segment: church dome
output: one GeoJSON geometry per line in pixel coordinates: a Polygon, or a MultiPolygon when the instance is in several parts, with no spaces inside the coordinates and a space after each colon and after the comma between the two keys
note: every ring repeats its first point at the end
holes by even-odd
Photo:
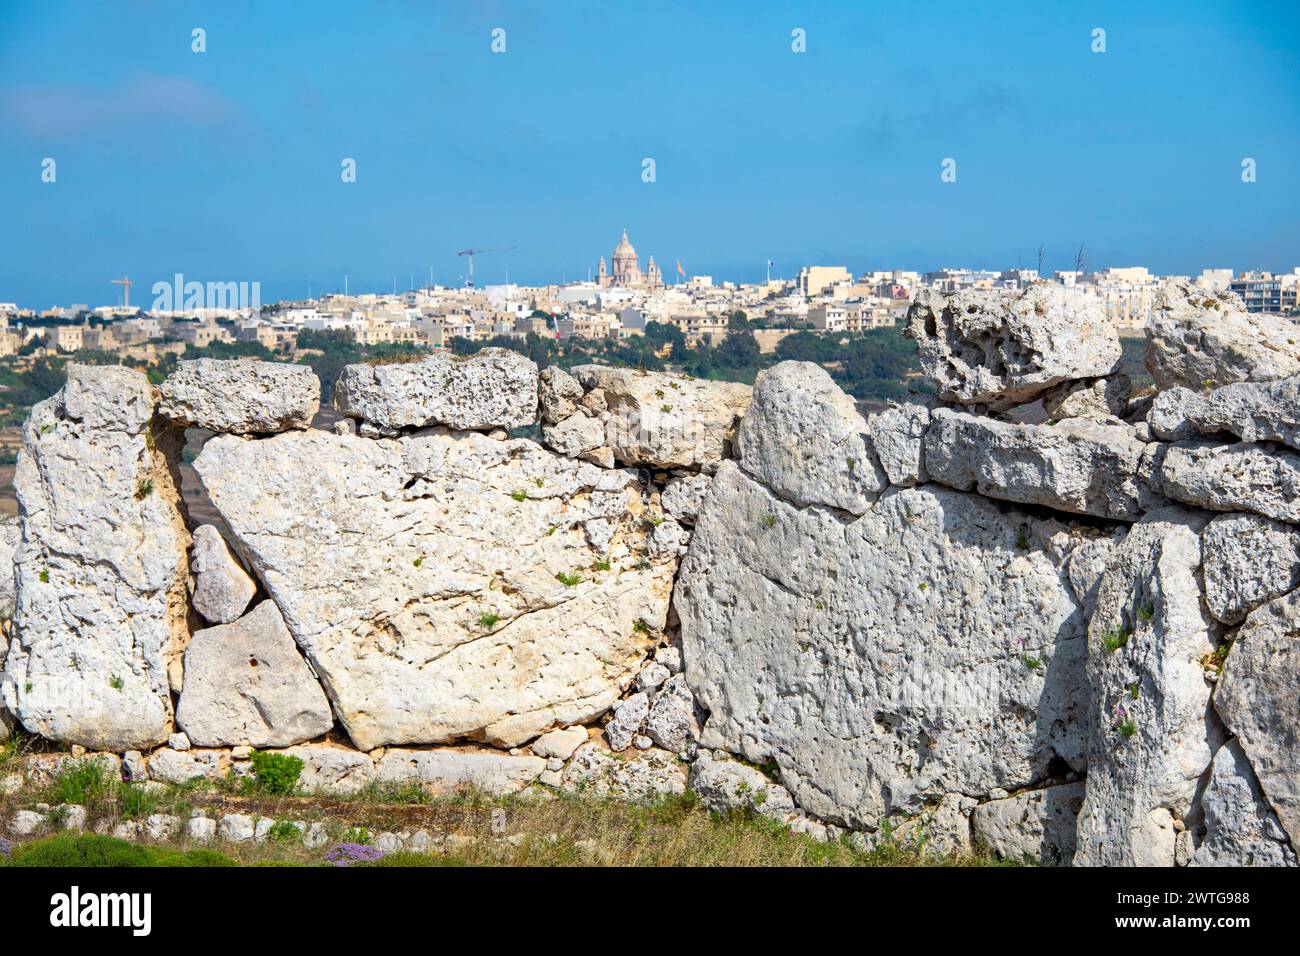
{"type": "Polygon", "coordinates": [[[626,229],[624,229],[620,241],[616,247],[613,254],[615,259],[636,258],[636,253],[634,248],[629,242],[626,229]]]}

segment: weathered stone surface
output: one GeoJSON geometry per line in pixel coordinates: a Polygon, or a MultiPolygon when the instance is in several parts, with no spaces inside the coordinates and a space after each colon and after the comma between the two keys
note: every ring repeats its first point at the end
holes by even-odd
{"type": "Polygon", "coordinates": [[[630,465],[700,468],[711,472],[722,459],[730,456],[735,429],[750,403],[751,387],[737,383],[705,381],[662,373],[588,365],[575,367],[569,371],[587,392],[582,401],[585,413],[603,421],[608,446],[617,461],[630,465]]]}
{"type": "Polygon", "coordinates": [[[640,730],[649,712],[649,696],[643,692],[638,692],[613,705],[613,717],[604,728],[607,741],[612,751],[621,751],[627,748],[640,730]]]}
{"type": "Polygon", "coordinates": [[[58,416],[70,422],[78,423],[88,430],[101,430],[135,435],[142,432],[153,416],[155,405],[153,389],[145,375],[135,370],[116,366],[93,366],[70,363],[66,368],[66,383],[55,397],[54,407],[58,416]]]}
{"type": "Polygon", "coordinates": [[[1294,321],[1281,316],[1246,313],[1239,297],[1229,292],[1211,292],[1196,287],[1185,281],[1168,281],[1154,299],[1145,363],[1161,391],[1180,385],[1196,391],[1243,381],[1273,381],[1300,373],[1300,341],[1294,321]]]}
{"type": "Polygon", "coordinates": [[[579,746],[588,740],[587,728],[580,726],[554,730],[540,737],[532,743],[531,748],[534,754],[541,757],[557,758],[561,760],[567,760],[579,746]]]}
{"type": "Polygon", "coordinates": [[[1197,786],[1220,742],[1215,724],[1208,719],[1210,687],[1199,660],[1215,648],[1218,628],[1200,600],[1201,533],[1206,517],[1175,506],[1153,511],[1134,526],[1116,549],[1101,580],[1089,626],[1087,669],[1092,690],[1086,794],[1078,825],[1075,865],[1174,865],[1176,821],[1186,818],[1192,809],[1197,786]]]}
{"type": "Polygon", "coordinates": [[[784,821],[796,812],[796,807],[788,790],[778,782],[771,780],[760,771],[734,759],[716,759],[707,751],[701,751],[689,769],[688,786],[712,812],[721,813],[736,809],[747,809],[784,821]]]}
{"type": "Polygon", "coordinates": [[[1085,419],[1069,419],[1053,425],[1020,425],[941,408],[935,410],[925,440],[925,464],[932,479],[964,491],[974,490],[985,496],[1105,518],[1136,521],[1151,504],[1150,490],[1140,476],[1146,446],[1134,437],[1130,428],[1118,422],[1111,424],[1085,419]]]}
{"type": "Polygon", "coordinates": [[[754,387],[752,404],[745,414],[737,434],[740,466],[745,472],[783,498],[798,506],[825,505],[860,516],[888,483],[867,436],[867,424],[857,412],[852,398],[840,390],[825,370],[813,363],[786,361],[760,374],[754,387]]]}
{"type": "Polygon", "coordinates": [[[538,406],[538,369],[532,361],[511,349],[485,349],[468,358],[435,354],[416,362],[375,365],[363,364],[345,366],[334,388],[333,402],[337,411],[348,417],[362,420],[384,430],[443,425],[456,429],[486,430],[498,427],[510,429],[536,423],[538,406]]]}
{"type": "Polygon", "coordinates": [[[583,413],[576,413],[556,424],[543,424],[542,429],[543,439],[548,447],[569,458],[578,458],[604,446],[606,441],[605,427],[600,419],[590,417],[583,413]]]}
{"type": "Polygon", "coordinates": [[[1255,608],[1300,586],[1300,528],[1250,514],[1229,514],[1213,518],[1203,533],[1205,598],[1211,612],[1218,620],[1228,624],[1238,624],[1255,608]]]}
{"type": "Polygon", "coordinates": [[[1043,406],[1049,417],[1053,419],[1088,418],[1095,419],[1122,418],[1126,414],[1132,394],[1132,381],[1126,374],[1114,374],[1106,377],[1068,382],[1048,389],[1042,396],[1043,406]]]}
{"type": "Polygon", "coordinates": [[[264,600],[238,621],[195,632],[185,652],[185,679],[177,710],[177,721],[194,744],[201,746],[251,745],[258,748],[291,746],[322,735],[334,724],[328,700],[298,649],[273,601],[264,600]]]}
{"type": "Polygon", "coordinates": [[[160,749],[151,754],[148,759],[148,771],[151,779],[167,783],[181,785],[196,779],[215,779],[221,775],[221,753],[216,751],[199,751],[193,750],[181,752],[169,749],[160,749]]]}
{"type": "Polygon", "coordinates": [[[519,792],[531,784],[545,768],[545,761],[538,757],[509,755],[497,752],[444,749],[420,750],[390,749],[377,761],[375,780],[382,784],[419,784],[439,793],[447,793],[469,788],[493,795],[505,795],[519,792]]]}
{"type": "Polygon", "coordinates": [[[1224,744],[1215,755],[1210,778],[1201,800],[1205,831],[1191,865],[1204,866],[1297,866],[1297,858],[1275,814],[1265,799],[1249,762],[1235,738],[1224,744]]]}
{"type": "Polygon", "coordinates": [[[519,745],[554,727],[591,720],[605,712],[632,680],[665,620],[676,560],[650,555],[647,494],[634,473],[567,461],[527,440],[498,441],[482,435],[429,432],[389,442],[313,431],[251,441],[223,435],[209,441],[195,464],[204,485],[319,676],[341,722],[360,750],[388,743],[426,743],[472,737],[507,746],[519,745]],[[597,559],[610,561],[610,571],[593,568],[597,559]]]}
{"type": "Polygon", "coordinates": [[[298,757],[304,764],[299,780],[300,786],[304,792],[344,795],[355,793],[365,788],[374,779],[374,765],[369,755],[349,748],[319,744],[309,744],[287,748],[285,755],[298,757]]]}
{"type": "MultiPolygon", "coordinates": [[[[1300,448],[1300,374],[1280,381],[1269,383],[1245,382],[1226,385],[1188,403],[1185,410],[1186,419],[1199,432],[1207,435],[1223,432],[1231,433],[1246,442],[1277,441],[1294,448],[1300,448]]],[[[1300,336],[1300,323],[1295,324],[1295,334],[1300,336]]]]}
{"type": "Polygon", "coordinates": [[[1152,484],[1167,497],[1213,511],[1245,511],[1292,523],[1300,523],[1300,454],[1278,446],[1242,443],[1223,445],[1194,442],[1164,446],[1156,456],[1152,484]]]}
{"type": "Polygon", "coordinates": [[[1121,365],[1121,349],[1116,328],[1106,316],[1099,299],[1066,287],[1043,284],[1021,290],[966,290],[950,294],[920,290],[909,310],[905,334],[917,341],[922,369],[938,385],[940,398],[965,404],[981,404],[999,410],[1032,401],[1048,388],[1064,381],[1109,375],[1121,365]]]}
{"type": "Polygon", "coordinates": [[[700,745],[735,752],[758,764],[776,761],[783,781],[804,809],[825,819],[869,830],[890,810],[915,811],[942,794],[1020,788],[1041,779],[1054,757],[1082,767],[1084,621],[1063,571],[1046,551],[1019,549],[1018,542],[1038,521],[973,496],[932,486],[887,491],[863,517],[847,524],[827,508],[793,508],[730,463],[723,463],[698,520],[675,594],[690,687],[708,715],[700,745]]]}
{"type": "Polygon", "coordinates": [[[1001,859],[1039,862],[1046,865],[1068,865],[1074,855],[1076,820],[1084,798],[1084,783],[1076,782],[1046,787],[983,803],[974,808],[971,817],[973,833],[976,843],[1001,859]]]}
{"type": "Polygon", "coordinates": [[[1167,441],[1179,441],[1195,437],[1198,431],[1188,417],[1204,400],[1198,394],[1184,387],[1177,386],[1156,394],[1147,413],[1147,422],[1154,437],[1167,441]]]}
{"type": "Polygon", "coordinates": [[[237,434],[275,433],[291,429],[307,429],[319,408],[321,384],[309,366],[246,360],[202,359],[182,361],[160,388],[159,413],[178,424],[237,434]]]}
{"type": "Polygon", "coordinates": [[[1122,537],[1122,532],[1106,537],[1098,537],[1085,540],[1070,551],[1066,563],[1068,579],[1076,597],[1083,608],[1085,617],[1091,617],[1095,606],[1097,589],[1112,554],[1122,537]]]}
{"type": "Polygon", "coordinates": [[[683,524],[693,525],[711,481],[711,476],[704,474],[673,477],[665,485],[661,495],[661,506],[666,514],[683,524]]]}
{"type": "Polygon", "coordinates": [[[653,749],[616,756],[592,741],[578,748],[563,771],[560,787],[597,797],[611,796],[632,800],[654,800],[668,795],[685,793],[686,787],[686,771],[675,755],[659,749],[653,749]]]}
{"type": "Polygon", "coordinates": [[[867,428],[872,445],[890,484],[902,487],[910,487],[930,480],[924,464],[923,439],[931,419],[931,407],[919,402],[907,402],[894,405],[867,418],[867,428]]]}
{"type": "Polygon", "coordinates": [[[654,695],[644,726],[645,733],[655,744],[671,752],[683,752],[690,743],[698,739],[700,731],[694,699],[684,675],[678,674],[667,679],[654,695]]]}
{"type": "Polygon", "coordinates": [[[172,730],[169,666],[177,661],[187,638],[188,565],[185,554],[190,540],[178,507],[179,494],[161,450],[177,438],[170,432],[150,441],[145,434],[153,408],[150,385],[143,374],[126,368],[68,365],[68,385],[53,397],[34,406],[24,429],[24,444],[14,477],[25,536],[16,563],[16,612],[0,697],[30,731],[55,740],[120,751],[151,746],[165,740],[172,730]]]}
{"type": "Polygon", "coordinates": [[[1239,630],[1227,658],[1215,697],[1216,710],[1237,740],[1253,768],[1264,793],[1294,846],[1300,841],[1300,725],[1300,592],[1294,591],[1253,611],[1239,630]]]}
{"type": "Polygon", "coordinates": [[[569,374],[557,366],[551,365],[540,372],[539,396],[541,407],[541,416],[544,424],[557,424],[575,413],[584,393],[582,386],[569,374]]]}
{"type": "Polygon", "coordinates": [[[211,624],[228,624],[238,619],[245,611],[256,592],[256,584],[233,556],[219,530],[214,525],[202,525],[194,530],[191,569],[194,574],[194,592],[190,601],[195,610],[211,624]]]}
{"type": "MultiPolygon", "coordinates": [[[[21,542],[21,531],[17,519],[0,518],[0,675],[3,675],[4,663],[7,654],[14,610],[14,556],[21,542]]],[[[11,734],[15,719],[6,707],[0,693],[0,742],[5,741],[11,734]]]]}

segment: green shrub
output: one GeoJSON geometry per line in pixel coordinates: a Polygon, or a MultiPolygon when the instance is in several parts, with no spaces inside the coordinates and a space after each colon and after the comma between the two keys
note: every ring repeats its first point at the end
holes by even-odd
{"type": "Polygon", "coordinates": [[[135,844],[109,836],[94,834],[59,834],[16,847],[2,865],[16,867],[218,867],[237,865],[230,858],[216,851],[199,849],[184,852],[135,844]]]}
{"type": "Polygon", "coordinates": [[[253,750],[251,756],[255,779],[254,789],[263,793],[275,795],[291,795],[296,789],[304,764],[301,758],[281,753],[253,750]]]}
{"type": "Polygon", "coordinates": [[[137,820],[148,816],[154,812],[158,803],[157,797],[146,789],[130,784],[126,784],[120,790],[120,806],[123,817],[129,820],[137,820]]]}
{"type": "Polygon", "coordinates": [[[562,571],[556,573],[555,578],[561,583],[568,587],[576,586],[582,580],[581,575],[576,572],[572,573],[567,573],[562,571]]]}
{"type": "Polygon", "coordinates": [[[45,795],[47,802],[85,805],[110,792],[115,783],[102,761],[92,759],[84,759],[67,763],[47,788],[45,795]]]}

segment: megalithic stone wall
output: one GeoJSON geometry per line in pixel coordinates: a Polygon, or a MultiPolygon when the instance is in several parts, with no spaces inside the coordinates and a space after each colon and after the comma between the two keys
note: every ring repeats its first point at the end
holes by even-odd
{"type": "MultiPolygon", "coordinates": [[[[282,747],[304,760],[304,787],[347,794],[374,783],[515,793],[535,785],[637,799],[694,788],[711,809],[744,806],[818,838],[915,840],[938,852],[984,851],[1074,865],[1295,865],[1300,823],[1300,509],[1300,329],[1286,318],[1249,316],[1235,299],[1172,282],[1157,299],[1147,360],[1160,391],[1138,390],[1119,371],[1119,336],[1085,295],[1051,287],[919,296],[907,322],[936,393],[865,416],[819,366],[780,362],[747,386],[599,366],[542,370],[509,351],[345,370],[333,394],[343,418],[333,433],[310,429],[320,385],[306,369],[255,362],[185,362],[156,396],[138,372],[70,366],[67,387],[31,412],[18,473],[22,533],[15,550],[16,607],[0,686],[0,733],[14,721],[52,740],[114,751],[102,758],[129,778],[179,782],[247,771],[248,746],[282,747]],[[182,427],[213,430],[195,466],[223,522],[188,530],[174,488],[182,427]],[[541,421],[541,443],[508,432],[541,421]]],[[[64,757],[36,760],[45,774],[64,757]]]]}

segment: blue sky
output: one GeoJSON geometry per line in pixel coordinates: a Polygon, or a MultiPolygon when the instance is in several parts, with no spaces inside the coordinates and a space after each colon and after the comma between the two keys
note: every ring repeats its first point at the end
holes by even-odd
{"type": "Polygon", "coordinates": [[[117,300],[110,278],[131,275],[139,302],[151,283],[179,272],[199,281],[261,281],[263,301],[334,289],[381,290],[425,281],[456,282],[464,268],[454,251],[469,245],[518,247],[476,261],[480,283],[583,278],[626,226],[641,256],[723,278],[758,279],[769,257],[782,276],[807,263],[844,264],[853,269],[1033,266],[1042,243],[1048,268],[1069,268],[1080,241],[1089,267],[1140,264],[1168,273],[1216,267],[1288,269],[1300,264],[1300,5],[1292,3],[914,3],[634,2],[208,2],[0,2],[0,299],[32,306],[117,300]],[[340,182],[343,157],[357,160],[357,183],[340,182]],[[1241,183],[1242,158],[1257,160],[1257,183],[1241,183]],[[191,53],[192,28],[206,29],[207,53],[191,53]],[[957,160],[957,182],[939,181],[944,157],[957,160]],[[792,29],[806,30],[807,53],[791,52],[792,29]],[[490,51],[494,27],[506,29],[506,53],[490,51]],[[57,161],[57,182],[41,182],[43,158],[57,161]],[[1090,51],[1095,27],[1106,29],[1106,53],[1090,51]],[[641,182],[643,158],[655,159],[657,182],[641,182]]]}

